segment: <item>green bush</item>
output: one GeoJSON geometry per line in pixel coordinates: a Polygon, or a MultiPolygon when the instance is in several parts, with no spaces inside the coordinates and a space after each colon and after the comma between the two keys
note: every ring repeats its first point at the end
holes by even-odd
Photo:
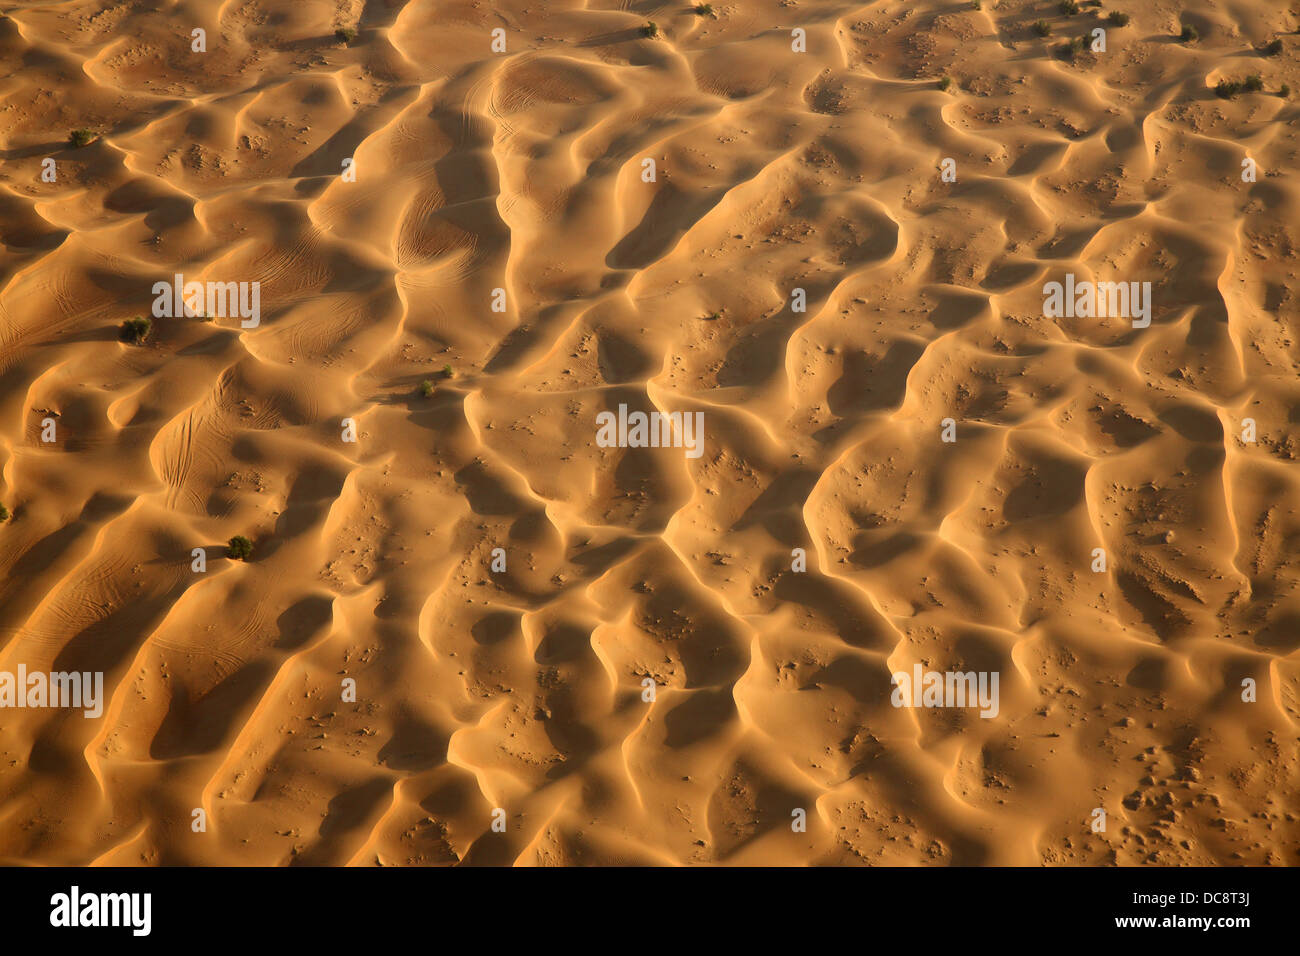
{"type": "Polygon", "coordinates": [[[435,384],[430,380],[425,380],[420,383],[419,389],[422,396],[426,398],[431,397],[435,391],[435,384]]]}
{"type": "Polygon", "coordinates": [[[715,17],[715,12],[711,4],[707,3],[700,3],[693,8],[693,12],[698,16],[705,17],[715,17]]]}
{"type": "Polygon", "coordinates": [[[1216,84],[1215,91],[1220,98],[1230,99],[1235,97],[1241,90],[1241,85],[1238,81],[1221,80],[1216,84]]]}
{"type": "Polygon", "coordinates": [[[1087,45],[1086,40],[1082,37],[1077,37],[1063,44],[1059,49],[1060,56],[1064,59],[1073,61],[1077,56],[1085,51],[1087,45]]]}
{"type": "Polygon", "coordinates": [[[1041,37],[1048,37],[1052,32],[1052,27],[1044,20],[1040,19],[1033,24],[1033,29],[1036,34],[1041,37]]]}
{"type": "Polygon", "coordinates": [[[646,23],[640,30],[642,36],[648,38],[654,38],[658,36],[659,30],[657,24],[652,21],[646,23]]]}
{"type": "Polygon", "coordinates": [[[1262,49],[1265,56],[1275,56],[1281,53],[1283,49],[1283,45],[1281,39],[1274,39],[1262,49]]]}
{"type": "Polygon", "coordinates": [[[1128,25],[1131,19],[1129,14],[1116,11],[1112,11],[1107,18],[1108,22],[1117,27],[1124,27],[1128,25]]]}
{"type": "Polygon", "coordinates": [[[355,41],[358,35],[356,29],[349,27],[343,27],[335,30],[334,34],[337,39],[345,44],[349,44],[355,41]]]}
{"type": "Polygon", "coordinates": [[[8,521],[10,516],[8,509],[2,504],[0,504],[0,523],[8,521]]]}
{"type": "Polygon", "coordinates": [[[147,339],[151,332],[152,324],[149,318],[140,316],[123,321],[119,333],[121,341],[129,344],[140,345],[147,339]]]}
{"type": "Polygon", "coordinates": [[[89,145],[97,138],[97,134],[93,130],[82,128],[70,131],[68,139],[71,146],[79,148],[89,145]]]}
{"type": "Polygon", "coordinates": [[[943,76],[938,82],[938,87],[941,91],[945,91],[949,90],[952,84],[952,79],[948,76],[943,76]]]}
{"type": "Polygon", "coordinates": [[[443,367],[441,371],[441,376],[448,379],[453,378],[454,374],[452,367],[448,364],[443,367]]]}
{"type": "Polygon", "coordinates": [[[1263,83],[1262,78],[1258,75],[1249,75],[1243,83],[1243,89],[1248,92],[1260,92],[1263,88],[1263,83]]]}
{"type": "Polygon", "coordinates": [[[1283,98],[1289,97],[1291,89],[1288,84],[1284,83],[1279,87],[1279,96],[1283,98]]]}
{"type": "Polygon", "coordinates": [[[1079,7],[1076,0],[1061,0],[1057,7],[1063,15],[1071,16],[1079,13],[1079,7]]]}
{"type": "Polygon", "coordinates": [[[240,535],[236,535],[229,540],[227,550],[227,557],[233,560],[247,560],[251,555],[253,548],[252,542],[247,537],[240,535]]]}
{"type": "Polygon", "coordinates": [[[1181,39],[1185,42],[1195,42],[1199,40],[1199,31],[1193,26],[1189,25],[1185,25],[1182,30],[1181,35],[1181,39]]]}

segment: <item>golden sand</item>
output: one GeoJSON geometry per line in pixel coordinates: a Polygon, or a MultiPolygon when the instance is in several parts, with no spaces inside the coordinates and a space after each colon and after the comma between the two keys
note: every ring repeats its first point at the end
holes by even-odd
{"type": "Polygon", "coordinates": [[[0,710],[0,862],[84,864],[1292,864],[1300,862],[1300,419],[1298,111],[1300,15],[1276,0],[1117,0],[1067,16],[1046,0],[715,3],[712,17],[678,3],[199,0],[171,5],[79,0],[12,4],[0,25],[0,503],[0,671],[103,673],[103,714],[49,706],[0,710]],[[1150,282],[1149,323],[1045,309],[1045,284],[1150,282]],[[155,283],[258,283],[260,315],[154,316],[155,283]],[[898,706],[898,674],[997,674],[998,708],[898,706]],[[598,416],[622,407],[703,421],[699,456],[679,444],[597,443],[598,416]],[[140,345],[121,341],[120,325],[137,314],[153,320],[140,345]],[[1263,88],[1220,97],[1215,85],[1258,74],[1263,88]],[[248,561],[223,556],[234,535],[253,543],[248,561]]]}

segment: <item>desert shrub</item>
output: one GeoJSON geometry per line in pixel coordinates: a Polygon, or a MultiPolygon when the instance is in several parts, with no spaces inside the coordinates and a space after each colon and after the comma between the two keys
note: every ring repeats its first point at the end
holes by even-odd
{"type": "Polygon", "coordinates": [[[949,90],[952,84],[952,79],[948,76],[943,76],[938,82],[938,88],[943,91],[949,90]]]}
{"type": "Polygon", "coordinates": [[[1279,96],[1283,98],[1289,97],[1291,89],[1288,84],[1284,83],[1279,87],[1279,96]]]}
{"type": "Polygon", "coordinates": [[[1108,22],[1115,26],[1120,27],[1127,26],[1130,22],[1131,18],[1129,14],[1116,11],[1112,11],[1107,18],[1108,22]]]}
{"type": "Polygon", "coordinates": [[[648,38],[654,38],[658,36],[659,30],[657,24],[652,21],[642,26],[640,31],[642,36],[648,38]]]}
{"type": "Polygon", "coordinates": [[[1087,43],[1083,37],[1077,37],[1061,45],[1059,49],[1059,54],[1062,59],[1073,60],[1086,49],[1087,43]]]}
{"type": "Polygon", "coordinates": [[[707,3],[700,3],[693,8],[693,12],[698,16],[705,17],[715,17],[715,12],[711,4],[707,3]]]}
{"type": "Polygon", "coordinates": [[[90,129],[80,128],[74,130],[69,133],[68,142],[74,147],[80,148],[88,145],[97,138],[96,133],[90,129]]]}
{"type": "Polygon", "coordinates": [[[1199,32],[1193,25],[1185,25],[1182,30],[1181,35],[1181,39],[1185,42],[1195,42],[1199,40],[1199,32]]]}
{"type": "Polygon", "coordinates": [[[1249,75],[1243,83],[1243,89],[1248,92],[1260,92],[1263,88],[1262,78],[1258,75],[1249,75]]]}
{"type": "Polygon", "coordinates": [[[1033,29],[1036,34],[1041,37],[1048,37],[1052,32],[1052,27],[1044,20],[1040,19],[1033,24],[1033,29]]]}
{"type": "Polygon", "coordinates": [[[448,379],[453,378],[454,374],[452,367],[448,364],[443,367],[441,371],[441,376],[448,379]]]}
{"type": "Polygon", "coordinates": [[[334,34],[337,39],[345,44],[349,44],[355,41],[358,35],[356,29],[349,27],[343,27],[335,30],[334,34]]]}
{"type": "Polygon", "coordinates": [[[1063,15],[1071,16],[1079,13],[1079,6],[1076,0],[1061,0],[1057,7],[1063,15]]]}
{"type": "Polygon", "coordinates": [[[119,334],[122,341],[129,344],[140,345],[146,340],[151,332],[152,324],[149,318],[142,316],[137,316],[124,321],[120,328],[119,334]]]}
{"type": "Polygon", "coordinates": [[[1267,56],[1276,56],[1282,52],[1283,46],[1281,39],[1275,39],[1264,47],[1262,52],[1267,56]]]}
{"type": "Polygon", "coordinates": [[[1241,91],[1241,83],[1224,79],[1219,81],[1216,85],[1215,90],[1216,94],[1221,98],[1230,99],[1236,96],[1241,91]]]}
{"type": "Polygon", "coordinates": [[[8,509],[2,504],[0,504],[0,523],[8,521],[10,516],[8,509]]]}
{"type": "Polygon", "coordinates": [[[422,396],[426,398],[431,397],[435,391],[435,384],[430,380],[425,380],[420,383],[419,390],[422,396]]]}
{"type": "Polygon", "coordinates": [[[252,542],[247,537],[240,535],[236,535],[229,540],[227,550],[227,557],[234,560],[247,560],[251,555],[253,548],[252,542]]]}

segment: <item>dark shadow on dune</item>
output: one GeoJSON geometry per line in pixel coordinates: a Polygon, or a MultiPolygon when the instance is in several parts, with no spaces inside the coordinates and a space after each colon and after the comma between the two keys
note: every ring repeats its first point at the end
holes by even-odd
{"type": "Polygon", "coordinates": [[[1290,611],[1283,611],[1256,634],[1254,640],[1258,646],[1267,648],[1281,654],[1289,655],[1300,647],[1300,612],[1290,611]]]}
{"type": "Polygon", "coordinates": [[[591,635],[589,630],[569,622],[559,622],[548,630],[539,642],[534,657],[536,663],[546,666],[552,666],[574,661],[594,654],[591,644],[591,635]]]}
{"type": "Polygon", "coordinates": [[[474,513],[480,515],[512,515],[532,506],[531,502],[525,501],[508,489],[503,481],[489,471],[487,466],[482,460],[475,460],[461,468],[453,476],[459,491],[466,499],[474,513]]]}
{"type": "Polygon", "coordinates": [[[702,741],[723,732],[727,725],[738,718],[730,690],[725,688],[698,688],[664,715],[665,745],[671,748],[683,748],[702,741]]]}
{"type": "Polygon", "coordinates": [[[291,650],[299,648],[327,632],[333,621],[333,598],[324,594],[310,594],[298,600],[283,612],[275,621],[280,635],[274,646],[282,650],[291,650]]]}
{"type": "Polygon", "coordinates": [[[846,353],[840,376],[827,392],[829,409],[837,416],[846,417],[897,408],[905,398],[908,375],[926,350],[924,344],[907,340],[892,342],[885,355],[879,358],[857,351],[846,353]]]}
{"type": "Polygon", "coordinates": [[[518,611],[489,610],[470,627],[470,634],[476,643],[482,646],[489,646],[518,637],[522,641],[521,616],[518,611]]]}
{"type": "Polygon", "coordinates": [[[417,772],[429,769],[445,762],[447,754],[448,736],[417,716],[408,714],[397,719],[392,736],[380,749],[377,756],[380,764],[399,771],[417,772]]]}
{"type": "Polygon", "coordinates": [[[1172,428],[1181,436],[1190,441],[1199,442],[1222,443],[1224,438],[1222,425],[1217,416],[1212,410],[1193,405],[1187,404],[1172,407],[1159,414],[1159,420],[1172,428]]]}
{"type": "Polygon", "coordinates": [[[1087,469],[1072,462],[1044,457],[1033,462],[1031,472],[1007,494],[1004,504],[1004,517],[1012,522],[1064,515],[1083,501],[1087,469]]]}
{"type": "Polygon", "coordinates": [[[346,861],[341,854],[350,851],[339,846],[348,836],[373,826],[394,798],[394,782],[387,776],[378,776],[366,782],[342,791],[329,801],[324,818],[318,831],[319,841],[292,859],[293,866],[339,865],[346,861]]]}
{"type": "Polygon", "coordinates": [[[276,668],[272,661],[263,659],[246,662],[200,697],[191,698],[188,688],[179,682],[172,683],[167,711],[150,744],[150,757],[155,760],[169,760],[216,751],[237,732],[236,721],[249,711],[274,677],[276,668]]]}
{"type": "Polygon", "coordinates": [[[912,551],[921,545],[924,540],[921,536],[909,531],[900,531],[882,538],[876,535],[859,534],[854,537],[854,547],[849,556],[849,561],[856,566],[866,568],[874,568],[882,566],[899,557],[912,551]]]}
{"type": "Polygon", "coordinates": [[[1163,641],[1177,636],[1192,624],[1177,606],[1158,593],[1146,579],[1130,571],[1121,570],[1116,573],[1116,579],[1125,600],[1138,611],[1146,625],[1163,641]]]}
{"type": "Polygon", "coordinates": [[[1041,265],[1035,261],[1012,262],[1004,260],[988,271],[979,286],[993,292],[1004,292],[1029,283],[1042,271],[1041,265]]]}
{"type": "Polygon", "coordinates": [[[725,195],[729,187],[722,186],[690,193],[683,192],[668,181],[663,181],[659,187],[640,221],[615,246],[605,258],[606,267],[612,269],[643,269],[669,252],[685,232],[701,220],[725,195]]]}

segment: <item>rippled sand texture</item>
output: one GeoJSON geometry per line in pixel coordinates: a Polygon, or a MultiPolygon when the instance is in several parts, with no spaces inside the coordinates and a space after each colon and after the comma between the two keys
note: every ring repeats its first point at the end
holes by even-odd
{"type": "Polygon", "coordinates": [[[104,670],[109,700],[100,720],[60,710],[0,710],[0,859],[11,863],[196,864],[842,864],[1300,863],[1300,428],[1298,105],[1299,16],[1272,0],[1115,1],[1133,22],[1108,29],[1108,52],[1063,60],[1054,48],[1100,23],[1094,11],[1063,17],[1051,1],[722,2],[705,18],[678,4],[348,2],[94,2],[19,4],[1,21],[0,485],[0,670],[104,670]],[[262,325],[161,318],[143,347],[118,342],[118,323],[151,309],[153,282],[186,279],[261,282],[262,325]],[[1043,318],[1043,284],[1066,274],[1154,284],[1150,328],[1119,319],[1043,318]],[[1000,713],[892,707],[890,673],[924,668],[1000,672],[1000,713]],[[596,414],[618,407],[705,413],[704,453],[597,447],[596,414]],[[1265,90],[1222,100],[1213,85],[1259,73],[1265,90]],[[226,560],[222,544],[239,533],[255,541],[250,562],[226,560]],[[104,134],[84,149],[65,145],[75,126],[104,134]],[[208,573],[191,571],[191,548],[209,547],[208,573]],[[207,29],[207,53],[190,52],[191,28],[207,29]]]}

